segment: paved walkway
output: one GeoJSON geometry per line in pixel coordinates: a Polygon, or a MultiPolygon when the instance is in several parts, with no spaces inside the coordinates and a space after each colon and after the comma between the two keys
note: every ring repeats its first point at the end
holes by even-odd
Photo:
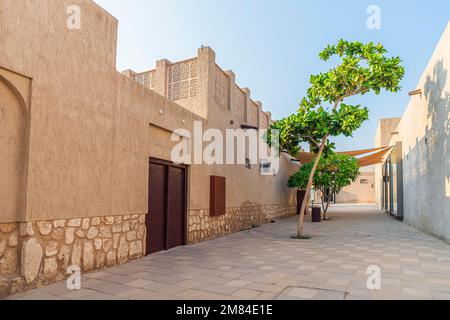
{"type": "Polygon", "coordinates": [[[191,246],[181,247],[98,272],[86,274],[82,279],[82,289],[78,291],[68,291],[63,282],[13,297],[13,299],[450,299],[450,246],[435,238],[424,234],[396,220],[370,206],[335,206],[330,213],[334,220],[318,224],[306,223],[306,233],[314,237],[310,240],[297,241],[289,237],[295,233],[296,218],[286,219],[245,232],[191,246]],[[366,284],[368,276],[367,269],[369,265],[378,265],[381,269],[381,290],[368,290],[366,284]]]}

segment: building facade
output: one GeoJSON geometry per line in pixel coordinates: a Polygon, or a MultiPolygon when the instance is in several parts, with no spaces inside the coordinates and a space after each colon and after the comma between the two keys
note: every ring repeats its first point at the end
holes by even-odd
{"type": "Polygon", "coordinates": [[[194,133],[196,124],[200,123],[203,129],[213,128],[223,132],[227,129],[255,130],[267,128],[271,122],[270,113],[263,112],[261,103],[253,101],[248,90],[236,86],[234,72],[222,70],[215,62],[215,52],[208,47],[199,49],[197,56],[189,60],[173,63],[167,60],[158,61],[154,70],[138,74],[129,70],[122,74],[116,71],[117,20],[90,0],[45,0],[29,2],[6,0],[0,2],[0,129],[0,204],[0,292],[4,295],[64,279],[70,266],[78,266],[83,272],[123,263],[156,251],[210,239],[252,227],[274,219],[295,214],[295,194],[286,187],[287,177],[297,168],[287,155],[281,155],[279,170],[269,175],[261,175],[262,169],[267,170],[267,160],[260,158],[242,165],[174,164],[171,156],[175,145],[193,138],[173,134],[179,129],[194,133]],[[67,8],[75,4],[81,9],[81,29],[68,28],[67,8]]]}
{"type": "MultiPolygon", "coordinates": [[[[385,118],[380,120],[377,129],[375,137],[374,145],[377,147],[385,147],[390,146],[392,136],[396,131],[396,129],[401,118],[385,118]]],[[[382,209],[383,197],[382,171],[382,165],[375,165],[375,196],[376,202],[379,208],[382,209]]]]}
{"type": "Polygon", "coordinates": [[[396,126],[388,126],[378,132],[376,140],[376,146],[382,146],[384,142],[380,137],[390,137],[389,146],[395,146],[394,150],[398,154],[391,154],[394,159],[388,159],[386,165],[390,166],[393,170],[383,170],[383,166],[379,164],[376,176],[376,181],[378,193],[377,199],[380,206],[395,213],[398,203],[402,204],[403,218],[405,222],[425,232],[432,234],[450,242],[450,83],[449,79],[450,59],[450,23],[446,29],[414,91],[410,93],[411,99],[403,115],[396,126]],[[383,194],[383,184],[386,185],[386,180],[390,180],[389,189],[383,194]]]}
{"type": "Polygon", "coordinates": [[[343,188],[341,192],[336,195],[336,204],[371,204],[375,203],[375,173],[372,171],[368,171],[366,172],[362,172],[355,182],[348,186],[343,188]]]}

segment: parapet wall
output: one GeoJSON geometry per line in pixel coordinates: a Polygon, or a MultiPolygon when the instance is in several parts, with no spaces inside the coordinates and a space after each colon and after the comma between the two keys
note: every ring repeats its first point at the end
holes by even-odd
{"type": "Polygon", "coordinates": [[[207,96],[211,97],[216,107],[230,111],[237,118],[240,123],[267,130],[272,122],[271,114],[263,111],[261,102],[255,102],[250,97],[250,90],[240,88],[235,82],[235,74],[231,71],[225,71],[215,63],[215,53],[209,48],[200,48],[198,57],[174,63],[167,60],[156,61],[156,69],[139,73],[129,70],[121,72],[145,87],[154,91],[204,118],[209,118],[208,115],[215,112],[207,96]],[[212,63],[212,72],[208,69],[212,63]],[[210,82],[202,85],[202,81],[210,82]]]}

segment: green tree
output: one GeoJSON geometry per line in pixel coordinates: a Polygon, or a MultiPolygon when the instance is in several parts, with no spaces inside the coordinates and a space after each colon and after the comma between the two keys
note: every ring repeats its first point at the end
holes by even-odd
{"type": "MultiPolygon", "coordinates": [[[[324,212],[323,219],[326,220],[329,207],[328,195],[333,194],[337,194],[345,187],[356,181],[360,173],[358,163],[356,158],[343,154],[336,154],[333,153],[321,158],[314,174],[313,183],[313,187],[321,192],[322,206],[324,212]]],[[[291,188],[296,188],[305,189],[307,186],[310,174],[313,167],[313,163],[308,163],[303,165],[300,169],[291,176],[288,181],[288,186],[291,188]]]]}
{"type": "MultiPolygon", "coordinates": [[[[306,195],[310,192],[315,172],[322,154],[327,154],[334,148],[334,144],[329,142],[328,137],[342,135],[351,136],[354,130],[358,129],[364,121],[368,120],[368,109],[359,105],[351,105],[342,103],[347,98],[372,92],[379,94],[384,89],[391,92],[396,92],[400,90],[399,84],[405,73],[404,69],[400,64],[402,60],[398,57],[386,58],[387,51],[382,44],[340,41],[335,45],[328,46],[320,53],[320,57],[324,62],[336,57],[341,59],[340,64],[325,73],[310,76],[310,87],[307,91],[307,95],[301,102],[298,112],[274,124],[271,128],[280,131],[280,150],[286,151],[295,156],[299,149],[301,144],[305,142],[310,145],[311,152],[315,153],[315,158],[308,181],[306,189],[306,195]]],[[[306,197],[302,204],[297,231],[297,237],[302,238],[304,219],[304,213],[307,203],[306,197]]],[[[269,133],[268,138],[269,144],[271,139],[269,133]]]]}

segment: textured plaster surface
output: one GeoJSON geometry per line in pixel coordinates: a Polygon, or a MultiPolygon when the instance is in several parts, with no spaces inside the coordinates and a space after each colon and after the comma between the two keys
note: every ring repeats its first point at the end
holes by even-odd
{"type": "MultiPolygon", "coordinates": [[[[402,141],[404,212],[404,221],[426,232],[437,236],[448,241],[450,240],[450,81],[449,77],[450,61],[450,24],[446,29],[415,89],[421,90],[421,94],[412,96],[410,102],[395,131],[399,133],[391,137],[390,145],[394,145],[398,141],[402,141]]],[[[381,185],[381,166],[378,166],[376,182],[381,185]]]]}

